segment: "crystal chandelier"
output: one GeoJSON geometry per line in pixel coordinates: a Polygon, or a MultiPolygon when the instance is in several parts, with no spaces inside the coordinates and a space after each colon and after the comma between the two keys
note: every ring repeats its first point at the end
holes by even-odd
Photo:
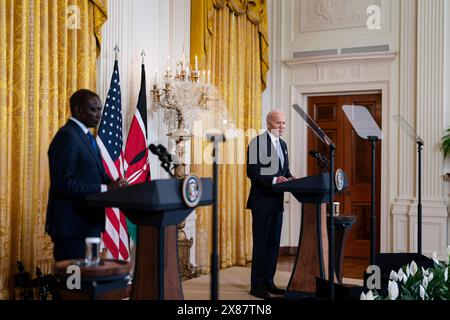
{"type": "Polygon", "coordinates": [[[195,57],[195,67],[193,71],[187,62],[187,55],[183,52],[181,59],[176,63],[176,71],[173,76],[169,66],[164,74],[162,88],[159,87],[156,71],[151,93],[153,98],[152,101],[152,111],[156,112],[163,111],[163,121],[168,127],[168,137],[175,142],[174,167],[174,174],[176,178],[184,178],[186,174],[186,165],[184,160],[186,152],[186,142],[190,140],[191,136],[191,127],[194,121],[201,121],[209,126],[212,126],[218,129],[221,125],[210,119],[216,118],[225,119],[218,122],[231,123],[226,118],[226,105],[220,98],[217,90],[211,85],[210,76],[210,71],[201,73],[198,69],[198,64],[197,57],[195,57]]]}

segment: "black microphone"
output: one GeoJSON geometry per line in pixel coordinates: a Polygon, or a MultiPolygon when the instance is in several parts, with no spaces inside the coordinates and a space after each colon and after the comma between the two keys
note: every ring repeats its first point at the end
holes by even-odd
{"type": "Polygon", "coordinates": [[[174,161],[172,161],[172,157],[171,155],[164,146],[160,144],[160,145],[157,146],[157,148],[161,157],[161,161],[167,162],[170,163],[174,161]]]}
{"type": "Polygon", "coordinates": [[[170,163],[174,161],[172,161],[172,157],[171,155],[164,146],[160,144],[160,145],[157,146],[153,144],[152,143],[149,147],[150,151],[154,154],[158,156],[159,160],[164,163],[170,163]]]}
{"type": "Polygon", "coordinates": [[[318,152],[314,150],[310,150],[309,152],[309,156],[310,155],[316,159],[316,160],[321,161],[322,161],[321,158],[321,154],[318,152]]]}
{"type": "Polygon", "coordinates": [[[329,162],[329,161],[325,155],[321,154],[320,153],[321,160],[326,164],[330,163],[329,162]]]}
{"type": "Polygon", "coordinates": [[[150,144],[149,146],[149,150],[154,154],[158,156],[159,156],[159,152],[157,147],[153,144],[150,144]]]}
{"type": "Polygon", "coordinates": [[[161,145],[155,146],[154,144],[150,144],[149,146],[149,150],[154,154],[158,156],[158,157],[161,162],[161,167],[172,177],[174,177],[170,169],[170,164],[172,161],[170,153],[169,153],[165,147],[161,145]]]}
{"type": "Polygon", "coordinates": [[[328,165],[329,161],[328,160],[325,156],[318,152],[314,150],[310,150],[308,154],[315,158],[318,162],[317,163],[320,167],[324,168],[328,165]]]}

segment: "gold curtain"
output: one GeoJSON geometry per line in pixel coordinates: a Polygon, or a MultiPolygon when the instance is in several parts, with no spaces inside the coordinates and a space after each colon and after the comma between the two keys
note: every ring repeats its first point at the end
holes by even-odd
{"type": "Polygon", "coordinates": [[[52,246],[48,236],[44,235],[45,216],[49,183],[47,150],[52,137],[70,116],[68,98],[78,88],[96,89],[96,60],[101,40],[99,36],[101,27],[107,18],[107,0],[0,0],[0,182],[0,299],[9,298],[13,287],[12,276],[16,271],[16,261],[22,261],[27,271],[34,275],[35,267],[40,267],[43,272],[51,272],[52,262],[52,246]]]}
{"type": "MultiPolygon", "coordinates": [[[[236,127],[246,134],[243,140],[226,142],[221,151],[221,159],[225,164],[219,165],[219,245],[220,267],[224,268],[236,265],[244,265],[251,260],[252,241],[251,222],[251,213],[245,209],[250,183],[246,176],[245,160],[246,146],[250,138],[254,136],[261,125],[261,96],[265,86],[265,80],[268,69],[268,49],[266,4],[264,0],[257,1],[245,0],[191,0],[191,61],[198,55],[200,69],[211,70],[211,81],[216,85],[227,104],[228,111],[236,127]]],[[[196,255],[200,273],[210,273],[210,256],[212,248],[211,232],[212,228],[212,208],[198,208],[197,212],[196,235],[196,255]]],[[[203,176],[212,176],[212,167],[208,165],[192,164],[191,171],[203,176]]],[[[195,144],[202,143],[195,139],[193,150],[197,150],[195,144]]],[[[205,143],[203,150],[210,150],[205,143]]]]}

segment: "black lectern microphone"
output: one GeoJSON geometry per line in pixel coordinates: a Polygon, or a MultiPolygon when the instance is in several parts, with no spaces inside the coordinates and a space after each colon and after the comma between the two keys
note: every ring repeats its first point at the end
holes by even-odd
{"type": "Polygon", "coordinates": [[[152,153],[158,156],[159,160],[165,163],[170,163],[174,161],[172,161],[172,157],[171,155],[164,146],[161,145],[161,144],[157,146],[153,144],[150,144],[149,148],[152,153]]]}
{"type": "Polygon", "coordinates": [[[310,150],[308,154],[315,158],[318,162],[318,165],[324,168],[328,165],[329,161],[325,156],[318,152],[314,150],[310,150]]]}
{"type": "Polygon", "coordinates": [[[149,147],[149,150],[154,154],[158,156],[158,158],[161,162],[161,166],[171,177],[175,177],[171,171],[170,165],[172,161],[171,155],[164,146],[160,145],[156,146],[152,143],[149,147]]]}
{"type": "Polygon", "coordinates": [[[309,152],[309,156],[310,155],[318,160],[320,160],[320,153],[314,150],[310,150],[309,152]]]}

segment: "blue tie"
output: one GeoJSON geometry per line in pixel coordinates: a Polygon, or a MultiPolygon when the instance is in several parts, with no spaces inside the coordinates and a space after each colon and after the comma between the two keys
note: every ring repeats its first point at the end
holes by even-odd
{"type": "Polygon", "coordinates": [[[280,161],[281,166],[283,169],[284,163],[284,158],[283,151],[281,147],[281,144],[279,138],[276,141],[276,145],[277,151],[280,161]]]}
{"type": "Polygon", "coordinates": [[[92,132],[88,131],[87,135],[93,149],[96,155],[97,153],[98,155],[98,149],[95,139],[91,133],[92,132]]]}

